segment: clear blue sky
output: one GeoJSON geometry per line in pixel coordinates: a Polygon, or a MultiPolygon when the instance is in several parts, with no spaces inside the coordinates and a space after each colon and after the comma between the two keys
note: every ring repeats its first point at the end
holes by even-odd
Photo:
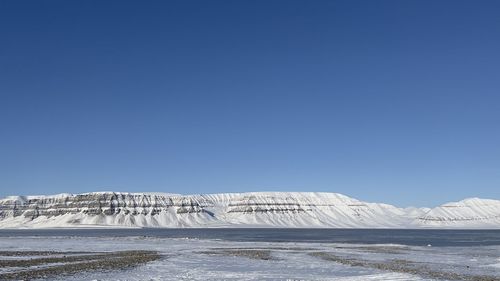
{"type": "Polygon", "coordinates": [[[319,191],[338,192],[363,200],[392,203],[401,206],[429,206],[473,196],[500,199],[500,1],[272,1],[10,1],[0,1],[0,195],[74,193],[103,190],[202,193],[255,191],[319,191]]]}

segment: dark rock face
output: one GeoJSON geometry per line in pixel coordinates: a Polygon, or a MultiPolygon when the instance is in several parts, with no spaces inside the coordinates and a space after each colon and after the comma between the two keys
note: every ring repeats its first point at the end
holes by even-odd
{"type": "MultiPolygon", "coordinates": [[[[83,214],[91,216],[111,216],[119,214],[135,216],[140,215],[155,216],[170,209],[177,214],[195,214],[204,213],[214,217],[213,213],[204,208],[214,206],[214,202],[201,196],[173,196],[157,194],[138,194],[107,192],[103,193],[92,193],[72,195],[71,194],[48,197],[18,197],[5,199],[0,201],[0,218],[22,216],[33,220],[43,215],[48,218],[68,214],[83,214]]],[[[288,197],[284,198],[261,198],[253,196],[244,196],[228,203],[226,211],[230,213],[240,213],[244,214],[257,213],[302,213],[310,210],[299,203],[296,199],[288,197]]]]}
{"type": "Polygon", "coordinates": [[[0,218],[11,216],[15,217],[22,216],[29,218],[34,219],[40,216],[52,217],[67,214],[73,214],[82,213],[88,215],[102,215],[109,216],[122,213],[126,215],[149,215],[154,216],[168,209],[173,208],[177,214],[194,213],[200,213],[205,211],[194,198],[149,194],[106,193],[105,193],[90,193],[84,194],[52,197],[28,198],[19,197],[14,199],[5,199],[0,202],[0,218]]]}
{"type": "Polygon", "coordinates": [[[228,205],[228,213],[293,213],[297,213],[306,212],[306,209],[294,198],[289,197],[281,198],[272,197],[263,199],[270,199],[268,200],[264,200],[255,196],[245,196],[239,200],[232,202],[228,205]]]}

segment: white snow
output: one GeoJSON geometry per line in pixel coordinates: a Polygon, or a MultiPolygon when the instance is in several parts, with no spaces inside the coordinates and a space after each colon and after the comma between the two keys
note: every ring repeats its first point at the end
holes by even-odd
{"type": "Polygon", "coordinates": [[[475,198],[470,198],[461,201],[448,203],[432,209],[413,222],[414,226],[435,227],[476,228],[500,228],[500,201],[494,200],[475,198]]]}
{"type": "MultiPolygon", "coordinates": [[[[357,250],[357,245],[341,244],[299,243],[241,242],[189,239],[158,238],[152,237],[27,237],[20,238],[12,237],[0,238],[0,249],[22,251],[34,250],[69,251],[105,251],[128,250],[152,250],[159,251],[163,258],[129,270],[100,272],[87,272],[71,276],[63,276],[60,280],[127,280],[131,281],[140,280],[262,280],[316,280],[331,281],[335,280],[350,281],[372,280],[385,281],[405,280],[410,281],[432,281],[419,276],[378,270],[365,267],[352,267],[321,259],[308,254],[312,252],[321,251],[361,258],[365,260],[382,261],[393,257],[382,254],[357,250]],[[214,255],[205,254],[200,252],[222,248],[240,248],[271,249],[273,260],[260,260],[236,256],[214,255]]],[[[424,247],[413,247],[397,257],[403,259],[424,260],[430,266],[442,262],[444,256],[449,258],[448,264],[460,264],[463,257],[470,256],[466,249],[457,250],[450,256],[447,249],[430,251],[424,247]]],[[[486,253],[498,248],[483,248],[486,253]]],[[[385,244],[380,247],[391,247],[385,244]]]]}
{"type": "Polygon", "coordinates": [[[500,228],[500,201],[475,198],[445,204],[436,208],[399,208],[386,204],[365,202],[336,193],[294,192],[260,192],[184,195],[164,193],[141,193],[93,192],[81,194],[61,194],[49,196],[10,196],[0,200],[0,228],[43,228],[66,227],[262,227],[381,228],[415,228],[426,227],[449,228],[500,228]]]}

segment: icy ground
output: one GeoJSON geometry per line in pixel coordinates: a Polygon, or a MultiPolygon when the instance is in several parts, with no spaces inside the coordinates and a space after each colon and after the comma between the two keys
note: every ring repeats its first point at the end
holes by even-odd
{"type": "MultiPolygon", "coordinates": [[[[488,278],[483,280],[500,280],[500,246],[460,247],[427,247],[392,245],[365,245],[314,243],[228,242],[230,241],[145,237],[0,237],[0,251],[106,251],[129,250],[152,250],[160,252],[162,259],[129,269],[118,271],[80,273],[70,277],[61,277],[60,280],[338,280],[342,281],[353,280],[444,280],[411,274],[382,270],[368,266],[353,266],[321,258],[311,253],[331,254],[341,258],[372,262],[380,264],[388,261],[401,260],[438,271],[451,272],[458,274],[484,276],[488,278]],[[270,258],[263,258],[241,255],[237,253],[248,250],[257,252],[270,250],[270,258]]],[[[18,269],[2,268],[2,273],[18,269]]]]}

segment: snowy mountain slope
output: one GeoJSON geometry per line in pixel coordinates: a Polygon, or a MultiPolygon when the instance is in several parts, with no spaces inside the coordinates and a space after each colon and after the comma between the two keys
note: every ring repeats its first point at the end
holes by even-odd
{"type": "Polygon", "coordinates": [[[39,227],[58,227],[92,225],[126,226],[131,227],[177,227],[190,226],[194,224],[204,224],[213,220],[211,215],[205,212],[196,202],[189,198],[176,195],[164,194],[141,194],[127,193],[97,192],[93,193],[70,195],[65,194],[50,196],[9,197],[0,201],[0,226],[39,227]]]}
{"type": "Polygon", "coordinates": [[[255,193],[233,194],[231,200],[226,199],[232,195],[222,194],[209,195],[214,202],[226,202],[222,212],[218,217],[228,223],[234,225],[264,225],[284,227],[393,227],[402,226],[398,219],[400,210],[390,205],[367,203],[336,193],[315,193],[281,192],[277,193],[269,192],[255,193]]]}
{"type": "Polygon", "coordinates": [[[0,228],[79,227],[91,226],[120,227],[320,227],[343,228],[395,228],[418,227],[480,227],[495,228],[500,227],[500,201],[476,199],[470,199],[455,203],[450,203],[434,209],[418,208],[399,208],[386,204],[364,202],[336,193],[288,192],[262,192],[184,195],[160,193],[141,193],[96,192],[81,194],[62,194],[50,196],[12,196],[0,200],[0,228]]]}
{"type": "Polygon", "coordinates": [[[445,227],[468,228],[500,228],[500,201],[494,200],[475,198],[471,198],[456,202],[451,202],[432,209],[427,212],[423,215],[419,217],[411,224],[415,226],[426,227],[445,227]]]}

